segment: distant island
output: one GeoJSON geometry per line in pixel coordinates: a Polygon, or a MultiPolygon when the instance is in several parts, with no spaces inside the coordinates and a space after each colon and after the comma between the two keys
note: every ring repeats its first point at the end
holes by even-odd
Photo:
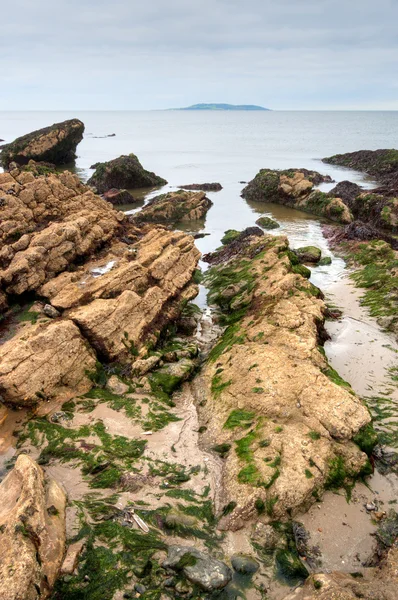
{"type": "Polygon", "coordinates": [[[214,103],[210,104],[204,103],[197,104],[187,107],[172,109],[170,110],[206,110],[241,111],[266,111],[270,110],[270,109],[255,105],[235,105],[220,103],[214,103]]]}

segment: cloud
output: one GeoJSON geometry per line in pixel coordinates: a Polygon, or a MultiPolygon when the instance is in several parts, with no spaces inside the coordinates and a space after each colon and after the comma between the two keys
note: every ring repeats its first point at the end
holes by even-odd
{"type": "Polygon", "coordinates": [[[16,0],[2,7],[2,21],[0,45],[0,66],[2,74],[0,109],[148,109],[181,106],[202,101],[222,101],[234,103],[257,103],[277,109],[370,108],[398,108],[396,76],[398,45],[396,30],[398,3],[394,0],[350,2],[338,0],[203,0],[199,3],[185,0],[118,1],[60,0],[56,3],[45,0],[16,0]]]}

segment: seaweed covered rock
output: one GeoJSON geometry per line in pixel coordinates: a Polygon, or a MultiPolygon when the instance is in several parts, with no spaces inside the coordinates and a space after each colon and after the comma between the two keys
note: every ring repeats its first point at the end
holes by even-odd
{"type": "Polygon", "coordinates": [[[357,170],[362,171],[374,177],[386,185],[391,177],[397,174],[398,170],[398,150],[394,149],[379,149],[377,150],[363,150],[347,153],[334,155],[321,160],[326,163],[341,166],[357,170]]]}
{"type": "Polygon", "coordinates": [[[309,263],[317,263],[320,261],[322,254],[321,250],[315,246],[307,246],[298,248],[294,251],[298,258],[300,262],[309,263]]]}
{"type": "Polygon", "coordinates": [[[0,597],[5,600],[42,600],[49,597],[62,563],[65,546],[65,514],[66,496],[54,480],[45,480],[43,471],[29,456],[21,454],[18,458],[13,469],[0,484],[0,597]]]}
{"type": "Polygon", "coordinates": [[[222,488],[225,504],[233,503],[234,509],[222,519],[221,526],[227,529],[239,529],[262,506],[268,518],[279,519],[307,508],[329,487],[341,486],[345,479],[355,478],[361,471],[370,472],[367,457],[351,439],[370,421],[370,415],[363,403],[329,366],[321,348],[325,308],[320,292],[297,271],[285,236],[245,236],[240,243],[236,241],[218,252],[223,261],[217,259],[217,253],[204,258],[214,266],[206,272],[205,281],[209,288],[209,302],[218,305],[222,312],[221,320],[227,327],[222,337],[211,351],[204,371],[195,381],[202,394],[199,411],[206,420],[207,430],[203,438],[210,446],[229,444],[231,449],[223,460],[222,488]]]}
{"type": "Polygon", "coordinates": [[[196,184],[180,185],[179,187],[186,190],[197,191],[214,192],[222,190],[222,185],[219,183],[205,183],[201,184],[196,184]]]}
{"type": "Polygon", "coordinates": [[[0,161],[3,167],[7,168],[12,161],[19,165],[25,165],[32,159],[36,161],[44,161],[59,165],[70,163],[76,158],[76,148],[82,139],[84,131],[84,125],[79,119],[72,119],[29,133],[2,147],[0,157],[0,161]]]}
{"type": "Polygon", "coordinates": [[[358,195],[362,193],[362,188],[358,185],[347,180],[345,180],[340,182],[332,189],[327,194],[331,197],[338,197],[342,199],[350,208],[353,202],[358,195]]]}
{"type": "Polygon", "coordinates": [[[96,188],[97,193],[102,194],[113,188],[120,189],[129,189],[151,187],[161,186],[167,184],[166,180],[143,168],[137,156],[133,154],[123,155],[110,161],[94,165],[95,171],[91,178],[88,180],[87,184],[96,188]]]}
{"type": "Polygon", "coordinates": [[[282,171],[278,170],[262,169],[256,176],[242,191],[242,197],[250,201],[263,202],[273,202],[316,214],[341,223],[348,223],[352,221],[352,216],[348,208],[339,197],[331,197],[327,194],[315,189],[315,185],[325,181],[331,182],[330,176],[323,176],[317,172],[304,169],[297,170],[291,169],[282,171]]]}
{"type": "Polygon", "coordinates": [[[276,222],[276,221],[269,217],[265,217],[263,216],[256,220],[256,224],[263,228],[263,229],[270,230],[275,229],[280,227],[279,223],[276,222]]]}
{"type": "Polygon", "coordinates": [[[219,590],[225,587],[232,578],[232,574],[231,570],[226,564],[195,548],[190,546],[183,546],[171,545],[168,550],[168,555],[163,563],[163,567],[182,571],[185,577],[192,583],[197,585],[208,592],[219,590]]]}
{"type": "Polygon", "coordinates": [[[165,223],[170,224],[177,223],[181,221],[190,221],[204,218],[213,203],[206,196],[204,192],[192,192],[180,190],[176,192],[171,192],[157,196],[149,201],[140,211],[131,217],[132,222],[138,224],[151,222],[154,223],[165,223]]]}

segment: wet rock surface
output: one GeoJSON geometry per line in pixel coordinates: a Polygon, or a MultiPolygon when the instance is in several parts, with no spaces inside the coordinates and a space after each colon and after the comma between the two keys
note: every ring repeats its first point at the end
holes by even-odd
{"type": "Polygon", "coordinates": [[[180,185],[179,187],[186,190],[197,191],[212,191],[214,192],[222,190],[222,185],[219,183],[204,183],[202,184],[196,184],[180,185]]]}
{"type": "Polygon", "coordinates": [[[204,192],[190,192],[181,190],[176,192],[170,192],[156,197],[152,199],[144,206],[142,210],[130,217],[132,222],[138,224],[151,222],[154,223],[175,224],[179,222],[198,220],[204,218],[206,214],[213,204],[206,196],[204,192]]]}
{"type": "Polygon", "coordinates": [[[3,167],[7,168],[12,161],[19,165],[23,165],[28,163],[32,159],[36,161],[47,161],[59,165],[70,163],[76,158],[76,148],[82,139],[84,130],[84,125],[79,119],[72,119],[33,132],[16,139],[15,141],[3,146],[0,156],[0,161],[3,167]]]}
{"type": "Polygon", "coordinates": [[[60,487],[52,480],[46,481],[40,467],[26,455],[20,455],[13,469],[0,484],[0,596],[5,600],[35,600],[48,598],[59,572],[62,563],[65,546],[65,513],[66,497],[60,487]]]}
{"type": "Polygon", "coordinates": [[[120,189],[112,188],[103,194],[104,199],[112,204],[117,205],[121,205],[134,204],[135,200],[131,193],[125,189],[120,189]]]}
{"type": "Polygon", "coordinates": [[[97,163],[91,168],[95,168],[95,172],[88,181],[87,184],[94,187],[98,193],[102,194],[114,188],[131,190],[129,189],[161,186],[167,184],[166,180],[152,172],[146,170],[141,164],[137,156],[133,154],[124,155],[110,161],[102,163],[97,163]]]}
{"type": "Polygon", "coordinates": [[[167,559],[163,562],[163,567],[175,569],[182,569],[186,577],[190,582],[198,585],[203,589],[209,592],[224,588],[232,578],[232,573],[228,566],[222,562],[211,557],[193,547],[179,546],[175,545],[169,547],[167,559]]]}

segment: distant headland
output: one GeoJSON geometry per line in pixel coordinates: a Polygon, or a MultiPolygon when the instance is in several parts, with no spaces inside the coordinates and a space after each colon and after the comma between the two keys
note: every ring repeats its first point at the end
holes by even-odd
{"type": "Polygon", "coordinates": [[[237,111],[269,111],[270,109],[255,105],[234,105],[222,103],[200,103],[202,104],[197,104],[186,107],[180,108],[170,109],[173,110],[203,110],[210,111],[208,110],[237,111]]]}

